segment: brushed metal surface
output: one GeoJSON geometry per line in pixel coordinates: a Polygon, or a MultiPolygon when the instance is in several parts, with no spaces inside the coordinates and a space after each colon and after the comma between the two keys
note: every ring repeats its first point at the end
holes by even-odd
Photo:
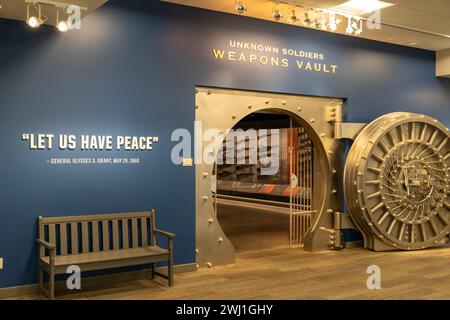
{"type": "MultiPolygon", "coordinates": [[[[202,122],[202,132],[212,128],[219,129],[224,132],[223,136],[242,119],[253,112],[267,110],[284,113],[294,117],[308,133],[313,143],[315,164],[312,209],[317,212],[311,222],[311,228],[305,239],[304,248],[308,250],[329,250],[329,234],[323,231],[321,227],[331,228],[333,224],[333,212],[342,210],[339,192],[331,193],[338,185],[337,178],[339,174],[340,162],[342,158],[342,144],[334,138],[334,125],[326,120],[328,109],[343,102],[339,99],[312,97],[223,89],[200,87],[196,89],[196,104],[195,119],[202,122]]],[[[214,199],[211,192],[211,182],[214,165],[205,163],[196,163],[196,259],[198,267],[208,267],[233,263],[235,255],[235,249],[221,227],[216,215],[214,204],[214,199]]],[[[201,141],[203,148],[211,141],[201,141]]],[[[223,141],[217,141],[216,152],[223,141]]]]}
{"type": "Polygon", "coordinates": [[[450,231],[450,205],[448,198],[450,188],[449,177],[450,155],[450,134],[448,128],[434,118],[418,114],[398,112],[385,115],[375,120],[361,131],[349,152],[345,168],[344,179],[345,195],[352,219],[363,234],[365,248],[377,251],[398,249],[407,250],[416,250],[441,245],[450,231]]]}

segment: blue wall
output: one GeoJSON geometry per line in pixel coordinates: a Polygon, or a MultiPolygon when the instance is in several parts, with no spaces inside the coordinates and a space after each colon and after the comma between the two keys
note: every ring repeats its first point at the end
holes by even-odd
{"type": "Polygon", "coordinates": [[[37,261],[36,235],[36,216],[49,216],[134,211],[157,208],[157,226],[177,233],[175,259],[177,264],[193,262],[195,245],[194,168],[185,168],[171,164],[171,132],[176,128],[192,129],[194,117],[194,87],[200,85],[347,98],[348,121],[368,122],[380,115],[394,111],[409,111],[429,114],[450,125],[450,79],[435,78],[435,58],[433,52],[391,45],[252,19],[148,1],[127,0],[110,2],[82,21],[82,30],[60,34],[50,27],[31,30],[22,22],[0,21],[0,141],[1,145],[0,190],[0,257],[5,257],[5,269],[0,271],[0,288],[35,282],[37,261]],[[336,75],[298,72],[295,68],[281,69],[266,66],[213,61],[210,49],[224,47],[231,40],[245,40],[326,53],[328,63],[338,64],[336,75]],[[140,135],[157,135],[161,139],[150,153],[30,151],[21,140],[21,134],[42,132],[58,134],[140,135]],[[143,163],[137,166],[50,166],[44,161],[51,157],[84,157],[91,156],[139,156],[143,163]]]}

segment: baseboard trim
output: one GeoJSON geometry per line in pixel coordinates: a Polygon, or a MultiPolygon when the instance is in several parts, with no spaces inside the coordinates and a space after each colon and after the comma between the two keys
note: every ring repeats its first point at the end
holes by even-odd
{"type": "MultiPolygon", "coordinates": [[[[149,270],[140,270],[138,271],[115,273],[106,275],[87,277],[83,279],[83,287],[101,285],[113,282],[131,281],[134,280],[144,279],[149,277],[149,270]]],[[[29,285],[14,286],[12,287],[0,288],[0,299],[5,299],[15,297],[33,295],[39,295],[39,289],[37,284],[27,284],[29,285]]],[[[184,264],[174,265],[174,273],[177,274],[196,271],[197,269],[195,262],[190,264],[184,264]]],[[[66,286],[65,280],[55,282],[55,291],[64,290],[66,286]]],[[[161,267],[156,270],[162,273],[167,273],[167,267],[161,267]]]]}
{"type": "Polygon", "coordinates": [[[39,292],[37,284],[30,284],[28,285],[14,286],[12,287],[0,288],[0,299],[5,299],[17,296],[25,296],[38,294],[39,292]]]}

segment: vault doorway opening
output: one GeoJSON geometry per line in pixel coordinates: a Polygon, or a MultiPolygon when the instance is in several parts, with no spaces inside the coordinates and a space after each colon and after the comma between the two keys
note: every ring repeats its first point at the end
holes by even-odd
{"type": "Polygon", "coordinates": [[[302,246],[316,212],[313,210],[312,193],[314,178],[314,152],[313,143],[306,130],[295,117],[279,110],[262,110],[247,115],[236,124],[225,138],[218,150],[216,162],[213,169],[213,182],[212,191],[217,219],[223,231],[237,252],[293,246],[302,246]],[[252,152],[257,151],[256,157],[252,159],[252,152]],[[263,145],[268,147],[264,150],[257,148],[263,145]],[[242,136],[238,137],[235,132],[242,132],[242,136]],[[265,170],[270,165],[273,170],[265,170]],[[265,156],[270,162],[264,161],[265,156]]]}
{"type": "Polygon", "coordinates": [[[300,246],[309,251],[329,250],[331,238],[328,231],[333,225],[333,212],[340,210],[340,202],[335,189],[335,174],[340,164],[340,145],[334,138],[332,111],[337,105],[342,104],[342,99],[204,87],[197,87],[195,97],[196,140],[195,158],[206,161],[195,161],[196,224],[196,260],[198,267],[210,267],[234,263],[236,251],[285,246],[300,246]],[[218,167],[223,163],[217,163],[218,156],[223,150],[223,143],[230,130],[238,127],[260,129],[280,129],[280,159],[271,163],[278,163],[280,171],[272,177],[265,177],[257,171],[263,171],[264,166],[218,167]]]}

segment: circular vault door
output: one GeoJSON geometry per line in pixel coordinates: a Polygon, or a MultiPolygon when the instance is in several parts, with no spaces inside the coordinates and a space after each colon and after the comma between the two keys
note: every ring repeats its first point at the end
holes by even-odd
{"type": "Polygon", "coordinates": [[[349,152],[344,175],[345,192],[351,216],[362,232],[366,248],[374,250],[388,250],[396,248],[406,250],[422,249],[442,244],[450,230],[449,176],[450,156],[450,137],[449,130],[436,120],[426,116],[409,113],[392,113],[380,117],[365,128],[358,136],[349,152]]]}

